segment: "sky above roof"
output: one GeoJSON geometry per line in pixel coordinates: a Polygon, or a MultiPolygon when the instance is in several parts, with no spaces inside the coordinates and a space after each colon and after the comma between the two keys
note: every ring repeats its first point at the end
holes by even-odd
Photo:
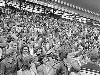
{"type": "Polygon", "coordinates": [[[61,1],[65,1],[74,5],[81,7],[85,9],[87,9],[94,12],[99,13],[100,13],[100,0],[63,0],[61,1]]]}

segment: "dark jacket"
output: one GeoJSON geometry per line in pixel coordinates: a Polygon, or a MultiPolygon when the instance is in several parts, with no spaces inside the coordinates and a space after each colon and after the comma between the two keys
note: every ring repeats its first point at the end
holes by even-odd
{"type": "Polygon", "coordinates": [[[13,57],[7,57],[0,62],[0,75],[17,75],[17,56],[16,58],[12,56],[13,57]]]}
{"type": "Polygon", "coordinates": [[[68,70],[67,66],[64,65],[63,61],[61,61],[59,65],[59,66],[56,71],[56,75],[68,75],[68,70]]]}

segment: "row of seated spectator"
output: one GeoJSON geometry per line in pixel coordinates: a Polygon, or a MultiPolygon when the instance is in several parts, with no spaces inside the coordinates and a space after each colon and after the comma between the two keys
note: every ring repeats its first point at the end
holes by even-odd
{"type": "Polygon", "coordinates": [[[19,55],[20,53],[22,48],[27,45],[29,48],[30,54],[34,56],[36,55],[38,58],[39,62],[41,62],[41,56],[51,54],[55,55],[55,58],[53,55],[52,58],[56,59],[54,60],[59,60],[59,53],[63,53],[61,57],[61,58],[65,58],[66,54],[68,53],[80,51],[81,55],[87,55],[89,58],[97,60],[100,55],[99,56],[100,48],[100,28],[98,25],[97,27],[95,26],[84,24],[83,23],[71,22],[65,19],[57,18],[51,17],[53,16],[39,14],[22,11],[18,11],[12,12],[12,9],[8,8],[4,8],[6,13],[0,15],[0,47],[2,50],[2,56],[1,58],[5,59],[6,57],[10,55],[16,51],[19,55]],[[65,57],[64,55],[65,53],[65,57]]]}

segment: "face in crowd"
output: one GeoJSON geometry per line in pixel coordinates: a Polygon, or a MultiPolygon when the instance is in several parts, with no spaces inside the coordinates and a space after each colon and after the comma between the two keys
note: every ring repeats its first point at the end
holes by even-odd
{"type": "Polygon", "coordinates": [[[43,58],[43,63],[45,64],[50,60],[46,57],[43,58]]]}
{"type": "Polygon", "coordinates": [[[23,46],[23,54],[29,54],[29,49],[26,45],[24,48],[23,46]]]}
{"type": "Polygon", "coordinates": [[[42,52],[42,50],[40,49],[38,49],[37,54],[41,54],[42,52]]]}

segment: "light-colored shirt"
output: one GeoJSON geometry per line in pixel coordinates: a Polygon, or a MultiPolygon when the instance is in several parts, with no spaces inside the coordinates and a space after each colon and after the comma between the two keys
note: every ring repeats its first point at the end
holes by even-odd
{"type": "Polygon", "coordinates": [[[2,49],[0,47],[0,58],[1,60],[2,53],[2,49]]]}

